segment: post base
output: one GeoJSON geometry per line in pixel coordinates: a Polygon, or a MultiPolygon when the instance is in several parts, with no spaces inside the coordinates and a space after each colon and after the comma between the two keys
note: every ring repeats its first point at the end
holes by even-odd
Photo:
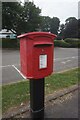
{"type": "Polygon", "coordinates": [[[32,111],[31,109],[31,116],[32,120],[39,119],[39,120],[43,120],[44,118],[44,109],[42,110],[36,111],[32,111]]]}

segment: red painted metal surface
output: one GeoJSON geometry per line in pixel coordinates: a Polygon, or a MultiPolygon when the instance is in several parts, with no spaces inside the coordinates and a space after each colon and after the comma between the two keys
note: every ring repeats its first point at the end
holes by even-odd
{"type": "Polygon", "coordinates": [[[29,33],[18,36],[19,39],[20,37],[20,55],[21,67],[21,71],[23,74],[24,75],[28,78],[31,79],[36,79],[43,78],[49,75],[53,72],[53,61],[54,57],[53,59],[54,53],[54,39],[56,36],[56,35],[46,32],[33,32],[29,33]]]}

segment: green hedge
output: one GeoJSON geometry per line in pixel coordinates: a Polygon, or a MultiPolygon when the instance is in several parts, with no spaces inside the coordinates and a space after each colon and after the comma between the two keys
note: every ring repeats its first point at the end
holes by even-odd
{"type": "Polygon", "coordinates": [[[74,38],[67,38],[63,40],[54,40],[54,46],[57,47],[64,47],[71,48],[75,48],[79,47],[80,49],[80,39],[74,38]]]}
{"type": "MultiPolygon", "coordinates": [[[[74,38],[67,38],[63,40],[54,40],[54,46],[57,47],[62,47],[71,48],[75,48],[79,47],[80,49],[80,39],[74,38]]],[[[19,40],[17,39],[12,39],[9,38],[5,39],[0,39],[0,47],[5,48],[19,48],[19,40]]]]}
{"type": "Polygon", "coordinates": [[[57,47],[71,47],[69,46],[71,45],[63,40],[54,40],[54,46],[57,47]]]}
{"type": "Polygon", "coordinates": [[[18,47],[17,43],[17,39],[16,39],[5,38],[1,40],[0,38],[0,44],[2,47],[3,48],[17,48],[18,47]]]}
{"type": "Polygon", "coordinates": [[[76,38],[68,38],[64,39],[64,41],[70,44],[70,47],[80,47],[80,39],[76,38]]]}

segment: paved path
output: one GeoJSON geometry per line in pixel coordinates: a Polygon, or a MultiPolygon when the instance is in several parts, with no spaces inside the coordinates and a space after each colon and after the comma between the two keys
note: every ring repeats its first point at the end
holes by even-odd
{"type": "MultiPolygon", "coordinates": [[[[24,77],[20,72],[20,59],[19,50],[3,50],[2,53],[2,66],[1,64],[0,69],[2,69],[2,81],[0,81],[1,82],[4,84],[11,83],[23,80],[25,80],[24,77]]],[[[55,48],[54,51],[54,72],[59,72],[73,68],[78,67],[78,61],[79,63],[78,58],[78,49],[74,48],[55,48]]]]}
{"type": "MultiPolygon", "coordinates": [[[[68,119],[74,118],[74,120],[76,120],[76,118],[79,118],[80,114],[80,112],[78,111],[80,111],[78,99],[78,95],[79,91],[77,90],[74,92],[72,92],[62,97],[57,99],[58,100],[53,100],[47,103],[46,103],[45,107],[44,118],[63,118],[65,119],[70,118],[68,119]]],[[[28,111],[24,113],[19,115],[16,115],[15,118],[31,118],[30,113],[30,111],[28,111]]]]}
{"type": "Polygon", "coordinates": [[[57,101],[55,105],[54,106],[53,102],[50,102],[46,108],[45,113],[45,117],[48,118],[78,118],[78,113],[79,115],[78,110],[78,91],[74,92],[72,95],[72,93],[65,97],[66,98],[62,98],[62,100],[58,101],[60,100],[57,101]]]}

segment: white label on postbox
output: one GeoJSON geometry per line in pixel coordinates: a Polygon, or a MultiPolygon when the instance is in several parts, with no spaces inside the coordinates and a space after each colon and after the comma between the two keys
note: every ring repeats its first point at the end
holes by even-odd
{"type": "Polygon", "coordinates": [[[45,68],[47,68],[47,55],[40,55],[39,58],[39,67],[40,69],[45,68]]]}

